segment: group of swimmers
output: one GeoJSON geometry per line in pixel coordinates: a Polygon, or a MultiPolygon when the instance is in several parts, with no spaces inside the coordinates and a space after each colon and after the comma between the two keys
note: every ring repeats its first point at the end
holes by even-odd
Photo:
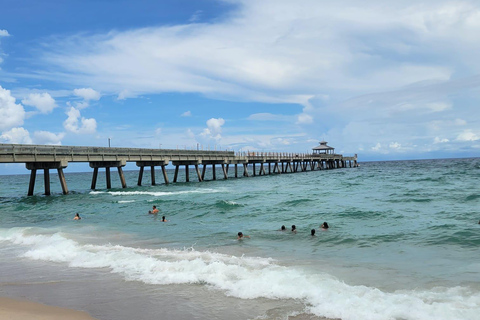
{"type": "MultiPolygon", "coordinates": [[[[330,227],[329,226],[327,222],[323,222],[320,226],[320,227],[322,230],[326,230],[330,227]]],[[[250,236],[245,235],[244,236],[242,232],[238,232],[238,236],[237,239],[239,240],[245,238],[250,238],[250,236]]],[[[297,233],[297,230],[296,225],[292,225],[291,230],[292,233],[297,233]]],[[[311,229],[311,236],[315,236],[316,229],[311,229]]],[[[286,229],[285,225],[282,225],[279,231],[286,231],[286,229]]]]}
{"type": "MultiPolygon", "coordinates": [[[[329,226],[327,222],[323,222],[321,226],[320,227],[321,229],[326,230],[330,227],[329,226]]],[[[297,231],[297,229],[295,225],[292,225],[291,230],[291,232],[296,233],[297,231]]],[[[316,229],[311,229],[311,236],[315,236],[316,229]]],[[[280,230],[281,231],[286,231],[286,228],[283,224],[280,230]]]]}

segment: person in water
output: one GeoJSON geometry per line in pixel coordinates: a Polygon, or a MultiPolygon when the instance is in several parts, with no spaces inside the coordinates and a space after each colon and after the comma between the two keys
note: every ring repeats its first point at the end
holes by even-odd
{"type": "Polygon", "coordinates": [[[285,231],[286,229],[285,225],[282,225],[280,231],[285,231]]]}
{"type": "Polygon", "coordinates": [[[329,228],[329,226],[327,222],[322,222],[324,223],[320,226],[322,229],[326,229],[325,230],[329,228]]]}
{"type": "Polygon", "coordinates": [[[79,215],[79,213],[76,213],[74,218],[72,219],[75,220],[80,220],[81,218],[79,215]]]}
{"type": "Polygon", "coordinates": [[[159,213],[159,210],[156,208],[155,204],[152,209],[153,210],[151,210],[147,213],[151,214],[155,214],[159,213]]]}
{"type": "Polygon", "coordinates": [[[311,229],[311,236],[315,236],[315,229],[311,229]]]}
{"type": "Polygon", "coordinates": [[[166,220],[165,216],[162,216],[162,222],[166,222],[169,220],[166,220]]]}
{"type": "Polygon", "coordinates": [[[238,234],[237,240],[239,240],[245,238],[249,238],[251,237],[247,235],[243,235],[243,234],[242,232],[238,232],[237,236],[238,234]]]}
{"type": "Polygon", "coordinates": [[[292,225],[292,227],[291,231],[295,233],[297,232],[296,227],[295,225],[292,225]]]}

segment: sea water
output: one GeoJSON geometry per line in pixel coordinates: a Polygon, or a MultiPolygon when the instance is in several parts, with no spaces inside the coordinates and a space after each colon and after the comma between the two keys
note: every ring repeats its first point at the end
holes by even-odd
{"type": "Polygon", "coordinates": [[[138,172],[126,171],[128,188],[122,189],[113,175],[113,189],[107,190],[99,179],[95,192],[89,189],[92,173],[65,173],[70,194],[63,196],[56,175],[51,176],[52,196],[43,196],[42,175],[37,176],[36,196],[26,197],[29,175],[0,176],[0,294],[84,310],[101,320],[120,319],[376,319],[480,319],[480,158],[462,159],[377,162],[361,163],[361,167],[250,177],[234,178],[232,171],[228,180],[196,182],[193,174],[189,181],[151,186],[147,173],[142,186],[136,186],[138,172]],[[147,214],[154,204],[161,210],[158,215],[147,214]],[[239,230],[251,238],[236,240],[239,230]],[[327,231],[319,227],[325,220],[331,226],[327,231]],[[77,211],[82,218],[79,222],[72,219],[77,211]],[[292,224],[297,226],[297,233],[290,232],[292,224]],[[287,231],[279,230],[284,224],[287,231]]]}

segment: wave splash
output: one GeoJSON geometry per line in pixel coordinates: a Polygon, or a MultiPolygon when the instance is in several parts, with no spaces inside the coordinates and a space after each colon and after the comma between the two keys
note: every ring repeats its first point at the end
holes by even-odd
{"type": "Polygon", "coordinates": [[[38,232],[31,228],[0,229],[0,243],[13,245],[21,249],[21,257],[36,260],[65,263],[74,268],[104,268],[114,273],[120,274],[127,280],[161,285],[178,284],[203,284],[222,291],[227,295],[243,299],[267,298],[272,299],[295,299],[304,302],[312,314],[329,318],[339,318],[344,320],[363,319],[476,319],[480,311],[480,293],[465,287],[437,288],[428,291],[417,290],[386,292],[368,286],[351,286],[325,273],[311,273],[298,268],[282,266],[271,259],[252,257],[238,257],[206,251],[197,251],[192,248],[183,250],[135,248],[117,245],[103,245],[81,244],[69,238],[67,234],[58,232],[53,234],[38,232]]]}

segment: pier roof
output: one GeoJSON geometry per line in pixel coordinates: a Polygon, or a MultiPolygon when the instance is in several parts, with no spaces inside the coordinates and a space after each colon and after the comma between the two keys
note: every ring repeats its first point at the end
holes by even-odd
{"type": "Polygon", "coordinates": [[[326,141],[322,140],[318,146],[313,148],[312,149],[314,153],[332,153],[334,152],[334,148],[330,146],[328,146],[326,141]]]}

